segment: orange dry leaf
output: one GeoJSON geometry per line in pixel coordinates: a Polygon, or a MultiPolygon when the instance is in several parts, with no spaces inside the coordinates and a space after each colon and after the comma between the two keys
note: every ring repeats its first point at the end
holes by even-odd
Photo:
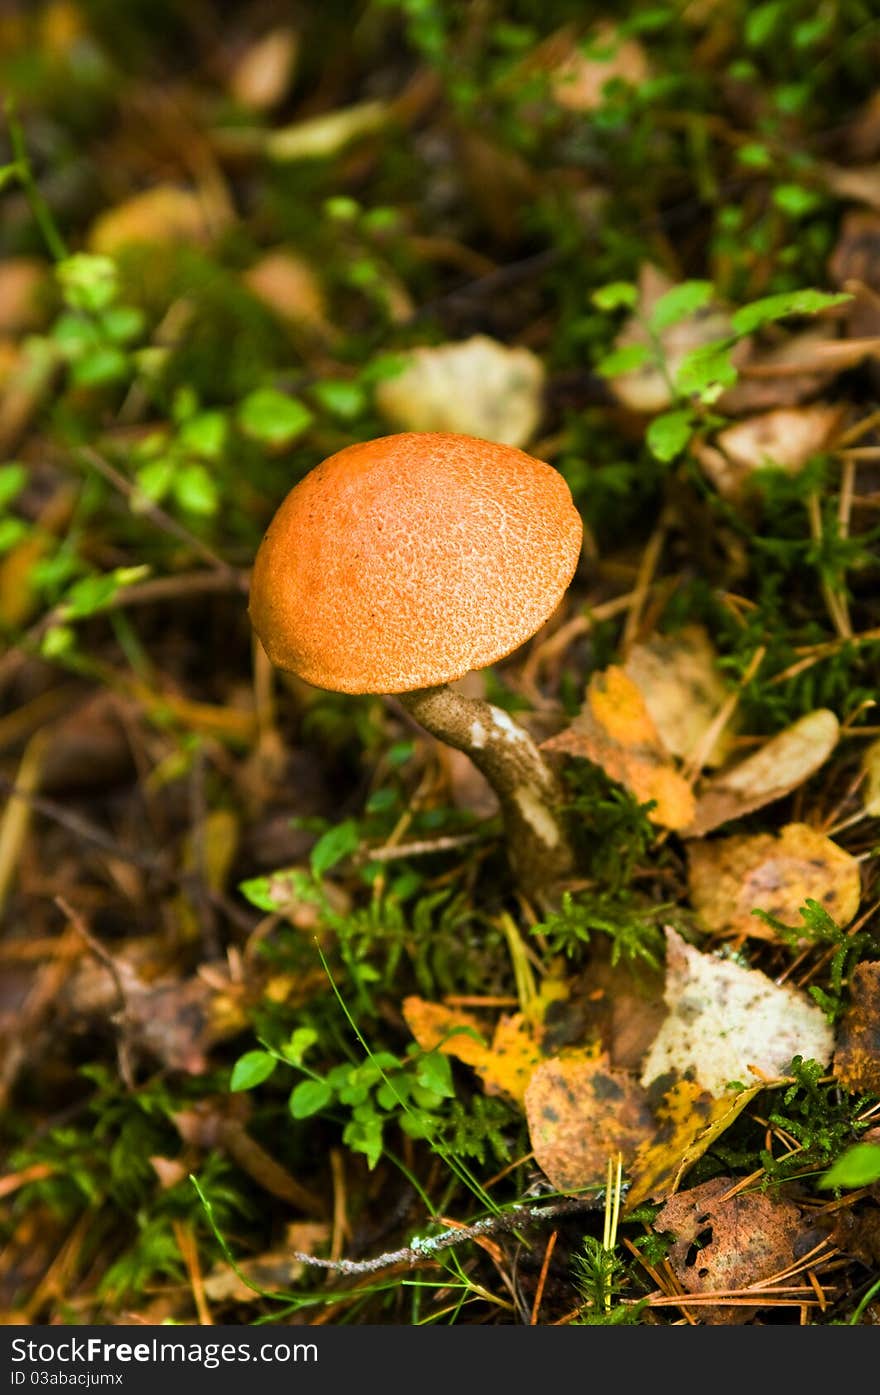
{"type": "Polygon", "coordinates": [[[756,752],[703,786],[698,798],[692,822],[683,831],[686,837],[702,836],[723,824],[765,806],[791,792],[818,770],[836,746],[839,734],[839,724],[834,713],[827,709],[817,709],[769,740],[756,752]]]}
{"type": "Polygon", "coordinates": [[[880,960],[862,962],[854,968],[849,981],[850,1003],[839,1025],[837,1043],[833,1063],[834,1074],[846,1089],[853,1092],[880,1095],[880,960]]]}
{"type": "Polygon", "coordinates": [[[695,814],[695,803],[691,787],[678,770],[661,740],[639,688],[621,667],[612,666],[591,678],[587,693],[587,703],[569,728],[544,742],[544,749],[563,752],[592,761],[601,767],[610,778],[624,784],[640,803],[653,802],[655,806],[648,815],[652,821],[670,829],[682,829],[691,824],[695,814]]]}
{"type": "Polygon", "coordinates": [[[502,1016],[494,1030],[491,1046],[475,1039],[473,1033],[484,1036],[478,1020],[471,1015],[411,996],[404,1000],[402,1007],[404,1017],[418,1044],[426,1051],[438,1049],[474,1068],[482,1081],[487,1094],[503,1094],[521,1105],[531,1073],[543,1059],[533,1031],[522,1013],[502,1016]]]}
{"type": "Polygon", "coordinates": [[[321,283],[315,271],[303,258],[283,247],[265,254],[243,274],[242,279],[250,291],[274,314],[281,320],[325,333],[333,331],[326,318],[326,303],[321,283]]]}
{"type": "Polygon", "coordinates": [[[686,1172],[734,1121],[745,1107],[763,1087],[759,1085],[717,1099],[694,1080],[680,1079],[666,1091],[656,1111],[656,1131],[638,1149],[630,1168],[631,1185],[627,1195],[625,1210],[631,1211],[647,1200],[660,1200],[676,1190],[686,1172]]]}
{"type": "MultiPolygon", "coordinates": [[[[729,1193],[735,1182],[730,1177],[718,1177],[671,1198],[651,1223],[656,1234],[668,1234],[672,1240],[667,1259],[681,1287],[688,1293],[696,1294],[739,1291],[785,1270],[820,1240],[820,1233],[808,1229],[801,1209],[788,1200],[759,1191],[729,1193]]],[[[738,1325],[748,1321],[758,1311],[758,1307],[718,1303],[693,1309],[703,1323],[715,1325],[738,1325]]]]}
{"type": "Polygon", "coordinates": [[[857,913],[860,899],[860,874],[858,861],[826,836],[802,823],[786,825],[778,835],[733,836],[690,845],[688,875],[691,901],[705,930],[720,935],[743,935],[768,941],[778,938],[771,926],[752,913],[759,908],[788,925],[798,925],[800,908],[810,899],[817,901],[840,926],[847,926],[857,913]]]}
{"type": "Polygon", "coordinates": [[[115,254],[125,245],[140,243],[206,243],[215,231],[203,200],[193,191],[164,183],[143,191],[101,214],[94,223],[88,237],[89,250],[95,253],[115,254]]]}
{"type": "Polygon", "coordinates": [[[633,1156],[640,1143],[654,1131],[646,1093],[630,1072],[612,1069],[606,1055],[597,1060],[550,1058],[534,1069],[525,1092],[525,1107],[530,1137],[536,1160],[555,1188],[563,1192],[575,1192],[604,1184],[608,1158],[621,1152],[626,1159],[633,1156]]]}

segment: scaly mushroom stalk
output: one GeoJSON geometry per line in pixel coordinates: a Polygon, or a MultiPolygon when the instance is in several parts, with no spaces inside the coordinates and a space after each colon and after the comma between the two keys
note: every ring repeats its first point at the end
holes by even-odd
{"type": "Polygon", "coordinates": [[[572,871],[575,859],[558,810],[564,798],[563,786],[528,733],[504,711],[483,700],[467,698],[444,685],[397,694],[399,701],[420,725],[443,742],[465,753],[491,784],[501,804],[510,860],[520,885],[527,894],[548,887],[572,871]]]}

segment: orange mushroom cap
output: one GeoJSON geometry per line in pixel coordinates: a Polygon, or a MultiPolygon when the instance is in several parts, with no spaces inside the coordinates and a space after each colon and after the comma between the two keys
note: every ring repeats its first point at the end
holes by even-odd
{"type": "Polygon", "coordinates": [[[395,693],[439,685],[503,658],[532,636],[555,610],[575,572],[582,540],[582,522],[563,477],[552,467],[513,447],[453,433],[403,433],[353,445],[327,458],[293,488],[279,508],[257,553],[251,582],[250,617],[271,662],[320,688],[349,693],[395,693]]]}

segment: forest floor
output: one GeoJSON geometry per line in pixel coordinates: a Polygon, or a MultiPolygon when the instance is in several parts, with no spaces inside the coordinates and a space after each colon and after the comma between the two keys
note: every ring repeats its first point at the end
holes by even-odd
{"type": "Polygon", "coordinates": [[[880,662],[880,23],[869,0],[713,0],[585,6],[572,0],[324,0],[323,4],[206,0],[21,0],[0,16],[0,87],[7,94],[0,173],[0,1303],[7,1323],[868,1325],[880,1321],[880,662]],[[495,792],[466,757],[426,735],[395,696],[344,696],[272,668],[248,622],[249,575],[262,534],[289,488],[339,448],[398,432],[450,431],[518,447],[561,472],[584,524],[580,563],[557,611],[524,646],[461,684],[526,728],[559,775],[574,867],[546,889],[515,881],[495,792]]]}

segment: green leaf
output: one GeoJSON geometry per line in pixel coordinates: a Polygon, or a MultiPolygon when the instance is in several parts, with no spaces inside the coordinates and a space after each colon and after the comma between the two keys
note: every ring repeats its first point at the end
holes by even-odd
{"type": "Polygon", "coordinates": [[[655,304],[649,318],[650,326],[655,333],[660,333],[687,318],[706,305],[711,299],[714,293],[714,288],[711,282],[702,280],[692,280],[673,287],[659,298],[655,304]]]}
{"type": "Polygon", "coordinates": [[[124,586],[129,585],[145,576],[150,568],[144,566],[129,568],[117,568],[113,572],[85,577],[74,583],[63,600],[61,610],[64,619],[77,619],[86,618],[102,610],[124,586]]]}
{"type": "Polygon", "coordinates": [[[177,468],[172,485],[174,497],[181,507],[192,513],[202,516],[211,516],[216,512],[219,501],[218,491],[214,480],[205,467],[197,463],[191,463],[177,468]]]}
{"type": "Polygon", "coordinates": [[[47,659],[61,658],[68,653],[75,647],[76,637],[75,632],[71,627],[64,625],[53,625],[44,635],[40,645],[40,652],[47,659]]]}
{"type": "Polygon", "coordinates": [[[28,477],[27,467],[20,462],[14,461],[0,467],[0,509],[4,508],[14,500],[24,487],[28,477]]]}
{"type": "Polygon", "coordinates": [[[8,551],[19,543],[29,533],[28,525],[21,519],[10,516],[0,519],[0,556],[8,551]]]}
{"type": "Polygon", "coordinates": [[[775,206],[791,218],[804,218],[820,207],[823,201],[823,195],[815,191],[793,183],[777,185],[773,190],[772,197],[775,206]]]}
{"type": "Polygon", "coordinates": [[[730,357],[733,344],[732,340],[722,340],[700,346],[692,350],[683,358],[674,375],[674,383],[678,393],[685,396],[697,395],[704,401],[712,401],[724,389],[733,385],[737,379],[737,371],[730,357]]]}
{"type": "Polygon", "coordinates": [[[189,418],[182,424],[179,435],[180,444],[186,449],[208,460],[215,460],[222,454],[227,436],[227,421],[223,412],[216,410],[201,412],[189,418]]]}
{"type": "Polygon", "coordinates": [[[312,1027],[301,1027],[294,1030],[289,1040],[282,1048],[282,1053],[286,1060],[297,1066],[301,1065],[307,1053],[318,1040],[318,1034],[312,1027]]]}
{"type": "Polygon", "coordinates": [[[656,459],[665,462],[673,460],[687,445],[692,433],[694,421],[693,413],[688,409],[680,409],[667,412],[655,418],[650,424],[646,433],[646,443],[656,459]]]}
{"type": "Polygon", "coordinates": [[[310,864],[313,875],[318,879],[345,857],[356,851],[361,843],[357,822],[350,818],[330,829],[320,837],[312,849],[310,857],[310,864]]]}
{"type": "Polygon", "coordinates": [[[138,307],[128,305],[110,306],[100,317],[100,326],[107,338],[118,344],[124,344],[139,337],[144,330],[145,316],[138,307]]]}
{"type": "Polygon", "coordinates": [[[267,876],[260,876],[244,880],[238,886],[239,891],[249,902],[262,911],[269,913],[277,912],[296,898],[313,902],[317,900],[317,893],[312,887],[307,874],[300,868],[290,868],[280,869],[267,876]]]}
{"type": "Polygon", "coordinates": [[[422,1056],[418,1062],[416,1076],[420,1085],[442,1097],[454,1097],[455,1093],[450,1060],[448,1056],[439,1051],[431,1051],[422,1056]]]}
{"type": "Polygon", "coordinates": [[[750,168],[765,169],[770,168],[773,163],[773,155],[766,145],[758,142],[748,142],[736,149],[736,158],[738,162],[750,168]]]}
{"type": "Polygon", "coordinates": [[[826,293],[811,289],[803,289],[795,291],[780,293],[763,298],[739,309],[732,317],[732,327],[739,336],[746,335],[765,324],[794,315],[810,315],[851,300],[851,295],[844,293],[826,293]]]}
{"type": "Polygon", "coordinates": [[[324,380],[314,384],[311,389],[312,395],[323,409],[345,421],[353,421],[365,412],[367,405],[367,395],[362,385],[356,381],[324,380]]]}
{"type": "Polygon", "coordinates": [[[170,456],[164,456],[151,461],[136,472],[136,478],[139,494],[143,497],[133,496],[131,507],[134,512],[141,512],[146,504],[159,502],[164,498],[171,486],[177,466],[175,460],[170,456]]]}
{"type": "Polygon", "coordinates": [[[837,1159],[834,1163],[819,1179],[817,1185],[822,1188],[843,1187],[853,1188],[872,1185],[880,1179],[880,1144],[860,1143],[851,1147],[837,1159]]]}
{"type": "Polygon", "coordinates": [[[60,262],[55,269],[65,302],[73,308],[95,313],[106,309],[117,296],[118,281],[116,264],[110,257],[85,253],[77,253],[60,262]]]}
{"type": "Polygon", "coordinates": [[[620,308],[634,308],[638,300],[638,291],[636,285],[630,282],[616,281],[601,287],[594,291],[591,296],[592,303],[600,310],[604,312],[610,312],[620,308]]]}
{"type": "Polygon", "coordinates": [[[374,1114],[366,1119],[353,1119],[347,1124],[343,1133],[343,1140],[352,1150],[365,1153],[370,1171],[376,1166],[382,1153],[382,1145],[383,1119],[379,1114],[374,1114]]]}
{"type": "Polygon", "coordinates": [[[655,356],[649,345],[636,343],[619,348],[606,355],[596,366],[596,371],[601,375],[611,377],[638,370],[655,356]]]}
{"type": "Polygon", "coordinates": [[[130,363],[126,354],[115,345],[105,344],[85,353],[74,362],[71,369],[71,380],[76,386],[93,387],[103,386],[126,378],[130,373],[130,363]]]}
{"type": "Polygon", "coordinates": [[[772,36],[785,8],[783,0],[770,0],[770,2],[757,6],[746,14],[744,33],[746,44],[750,47],[761,48],[772,36]]]}
{"type": "Polygon", "coordinates": [[[51,332],[52,339],[65,359],[72,362],[101,345],[101,337],[93,321],[79,313],[67,312],[61,314],[55,322],[51,332]]]}
{"type": "Polygon", "coordinates": [[[241,1056],[235,1063],[232,1069],[229,1088],[234,1092],[249,1090],[262,1083],[272,1075],[278,1063],[277,1058],[263,1050],[252,1050],[241,1056]]]}
{"type": "Polygon", "coordinates": [[[333,1087],[324,1079],[315,1080],[308,1079],[299,1082],[290,1095],[289,1107],[292,1118],[303,1119],[317,1114],[332,1102],[334,1094],[333,1087]]]}
{"type": "Polygon", "coordinates": [[[264,445],[275,447],[283,447],[289,445],[306,431],[313,421],[313,415],[302,403],[272,388],[262,388],[254,391],[241,402],[238,411],[238,423],[244,433],[264,445]]]}

